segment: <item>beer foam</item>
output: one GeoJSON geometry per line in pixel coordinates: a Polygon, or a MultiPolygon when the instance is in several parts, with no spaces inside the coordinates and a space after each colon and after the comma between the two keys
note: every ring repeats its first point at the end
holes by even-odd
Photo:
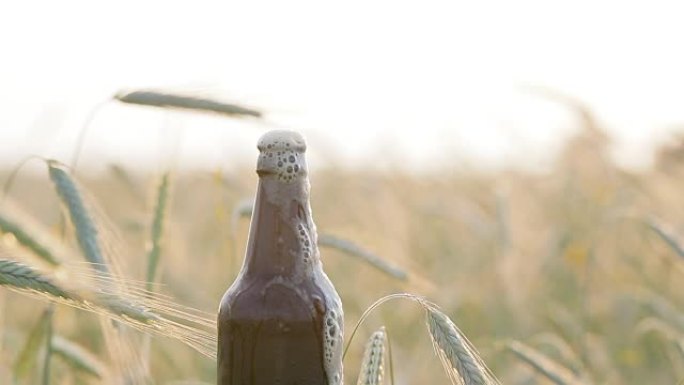
{"type": "Polygon", "coordinates": [[[341,313],[341,307],[338,308],[339,313],[329,307],[325,314],[323,322],[323,336],[324,366],[328,380],[329,385],[340,385],[342,382],[342,373],[341,360],[343,340],[343,316],[341,313]]]}
{"type": "Polygon", "coordinates": [[[300,176],[306,175],[307,169],[304,154],[306,150],[306,144],[302,135],[293,131],[276,130],[265,133],[259,140],[257,147],[260,152],[257,164],[257,172],[264,173],[268,173],[276,175],[279,181],[287,183],[293,182],[300,176]]]}
{"type": "Polygon", "coordinates": [[[294,131],[280,130],[274,130],[266,133],[259,139],[257,147],[261,152],[270,151],[292,150],[302,153],[306,151],[306,143],[304,137],[299,133],[294,131]]]}

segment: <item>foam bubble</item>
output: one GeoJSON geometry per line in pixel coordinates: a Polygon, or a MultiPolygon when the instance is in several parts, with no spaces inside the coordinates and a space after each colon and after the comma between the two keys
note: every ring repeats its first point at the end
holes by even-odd
{"type": "Polygon", "coordinates": [[[271,131],[263,135],[259,141],[257,146],[260,152],[257,164],[257,171],[261,173],[267,173],[276,175],[279,181],[286,183],[294,182],[300,176],[306,175],[306,164],[304,154],[306,150],[306,144],[304,139],[301,134],[291,131],[271,131]]]}
{"type": "Polygon", "coordinates": [[[323,329],[324,335],[323,334],[324,364],[330,385],[340,385],[342,376],[342,369],[340,365],[341,361],[342,345],[343,340],[341,324],[342,320],[334,310],[329,308],[324,317],[323,329]]]}
{"type": "Polygon", "coordinates": [[[261,152],[270,151],[285,151],[290,150],[302,153],[306,151],[306,143],[304,138],[299,132],[283,130],[274,130],[268,132],[261,137],[258,142],[257,147],[261,152]]]}

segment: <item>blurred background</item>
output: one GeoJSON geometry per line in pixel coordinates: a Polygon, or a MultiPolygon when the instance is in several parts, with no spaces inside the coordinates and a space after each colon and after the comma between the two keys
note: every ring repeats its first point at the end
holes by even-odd
{"type": "MultiPolygon", "coordinates": [[[[20,2],[0,5],[0,180],[6,183],[13,169],[27,156],[36,155],[70,164],[78,153],[78,179],[112,223],[128,253],[122,257],[130,279],[143,279],[159,177],[168,172],[171,182],[160,267],[163,290],[179,303],[212,312],[241,265],[249,220],[240,218],[239,205],[255,193],[256,139],[269,129],[283,128],[301,131],[308,139],[313,212],[320,232],[347,239],[404,270],[410,278],[396,279],[334,249],[323,249],[325,268],[344,300],[348,331],[375,298],[403,290],[427,296],[440,305],[478,348],[494,373],[506,384],[557,384],[505,348],[511,339],[524,342],[548,359],[546,370],[563,372],[577,384],[675,384],[684,377],[682,259],[684,142],[682,6],[676,2],[548,2],[527,0],[515,2],[346,2],[334,5],[311,1],[161,2],[20,2]],[[238,105],[260,112],[261,116],[235,116],[122,102],[125,92],[149,89],[238,105]]],[[[447,383],[414,304],[383,307],[362,328],[345,363],[347,382],[355,382],[365,338],[380,325],[386,325],[393,345],[396,384],[447,383]]],[[[53,234],[58,234],[60,206],[40,161],[23,167],[8,192],[9,199],[53,234]]],[[[153,339],[150,372],[157,383],[214,382],[214,363],[176,342],[153,339]]],[[[42,307],[24,308],[25,296],[5,292],[0,369],[9,368],[42,307]]],[[[56,329],[108,361],[93,317],[58,307],[56,329]]],[[[98,383],[95,379],[59,363],[52,370],[57,384],[98,383]]]]}
{"type": "MultiPolygon", "coordinates": [[[[568,109],[529,93],[527,87],[548,87],[574,96],[595,109],[615,142],[609,151],[623,164],[636,167],[651,164],[653,147],[664,142],[684,119],[679,103],[684,79],[680,74],[684,59],[678,47],[682,31],[678,2],[569,2],[565,3],[484,1],[475,3],[428,1],[420,5],[400,2],[349,2],[335,6],[302,1],[284,3],[269,1],[199,2],[191,6],[182,3],[121,1],[102,4],[86,2],[53,3],[28,1],[4,6],[0,16],[2,67],[0,74],[0,142],[8,144],[1,154],[3,161],[13,161],[30,152],[59,158],[72,149],[77,133],[92,110],[121,89],[161,88],[219,97],[264,109],[272,120],[303,130],[318,148],[331,145],[340,162],[380,161],[377,152],[403,159],[402,168],[433,168],[450,158],[455,163],[465,160],[478,167],[522,165],[537,167],[553,158],[562,142],[578,130],[568,109]]],[[[159,162],[159,148],[173,127],[190,127],[184,135],[179,165],[223,166],[238,159],[250,161],[256,130],[223,120],[191,115],[167,119],[163,113],[108,103],[94,117],[84,155],[96,163],[114,159],[148,165],[159,162]]]]}

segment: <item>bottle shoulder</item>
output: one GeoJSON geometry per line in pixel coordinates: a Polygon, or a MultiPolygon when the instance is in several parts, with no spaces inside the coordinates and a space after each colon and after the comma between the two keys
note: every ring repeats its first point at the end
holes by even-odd
{"type": "Polygon", "coordinates": [[[334,288],[328,279],[322,279],[317,274],[305,279],[295,280],[290,277],[278,276],[261,276],[251,277],[242,275],[238,278],[223,296],[219,310],[219,319],[266,319],[286,316],[294,320],[303,320],[310,319],[318,313],[324,313],[332,309],[341,314],[341,302],[334,288]]]}

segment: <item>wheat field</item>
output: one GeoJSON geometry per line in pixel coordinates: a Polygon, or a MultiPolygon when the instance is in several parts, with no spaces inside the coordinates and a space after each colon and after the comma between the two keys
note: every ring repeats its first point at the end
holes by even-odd
{"type": "MultiPolygon", "coordinates": [[[[348,332],[377,299],[396,293],[412,293],[414,301],[397,298],[370,311],[356,331],[344,359],[346,383],[442,384],[676,384],[684,379],[684,241],[680,241],[684,223],[683,145],[661,148],[654,168],[640,172],[621,170],[611,161],[608,151],[611,139],[588,119],[546,173],[447,169],[423,175],[327,168],[311,174],[313,213],[320,235],[323,265],[342,298],[348,332]]],[[[111,164],[106,174],[74,176],[68,167],[49,160],[43,172],[19,172],[0,207],[0,384],[212,384],[216,383],[213,324],[219,300],[241,268],[257,177],[253,170],[144,173],[111,164]]],[[[0,174],[4,182],[11,174],[9,165],[0,174]]]]}

